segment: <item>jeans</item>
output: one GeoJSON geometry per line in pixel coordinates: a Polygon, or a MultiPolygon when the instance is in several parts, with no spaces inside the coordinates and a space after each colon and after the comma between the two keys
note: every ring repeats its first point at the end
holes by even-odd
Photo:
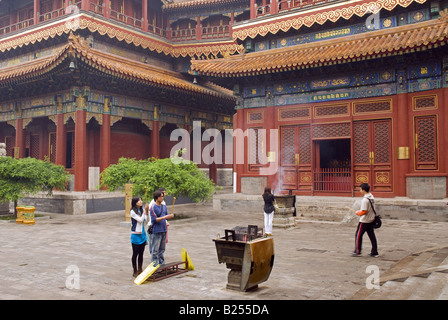
{"type": "Polygon", "coordinates": [[[166,232],[162,232],[158,233],[154,233],[152,234],[151,245],[151,262],[155,261],[155,265],[161,264],[159,265],[165,265],[165,263],[163,255],[165,251],[166,241],[166,232]]]}

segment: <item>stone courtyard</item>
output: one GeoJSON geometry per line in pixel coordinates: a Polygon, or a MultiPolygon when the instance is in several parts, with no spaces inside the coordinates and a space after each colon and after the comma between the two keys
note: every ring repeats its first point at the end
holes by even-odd
{"type": "MultiPolygon", "coordinates": [[[[275,262],[269,279],[259,285],[257,290],[242,292],[226,289],[228,268],[223,264],[219,264],[213,239],[224,234],[225,229],[252,224],[263,225],[263,213],[234,211],[228,212],[216,211],[210,203],[202,204],[185,204],[175,207],[175,213],[189,218],[172,222],[169,228],[167,250],[164,256],[167,262],[179,261],[182,248],[186,249],[194,264],[196,270],[156,282],[146,282],[139,286],[133,283],[131,260],[130,230],[124,221],[124,211],[116,211],[76,216],[53,214],[37,219],[35,225],[23,225],[0,221],[0,299],[16,300],[55,299],[97,300],[112,299],[125,300],[144,299],[244,301],[250,302],[268,300],[330,300],[367,299],[375,292],[376,299],[390,299],[384,290],[385,284],[378,288],[365,291],[371,275],[369,266],[377,267],[381,277],[386,276],[398,285],[405,285],[406,281],[397,282],[393,274],[405,274],[418,273],[423,280],[430,281],[432,273],[437,275],[438,285],[419,293],[415,288],[401,299],[448,299],[447,257],[448,253],[447,222],[428,222],[384,219],[382,228],[377,231],[380,256],[376,258],[367,257],[371,245],[365,235],[363,257],[352,257],[355,228],[354,223],[302,220],[298,219],[295,227],[286,229],[273,228],[275,262]],[[69,279],[75,269],[79,271],[79,288],[71,288],[69,279]],[[422,271],[427,269],[430,276],[421,277],[422,271]],[[436,252],[435,256],[426,254],[432,250],[436,252]]],[[[146,249],[144,265],[149,264],[150,258],[146,249]]]]}

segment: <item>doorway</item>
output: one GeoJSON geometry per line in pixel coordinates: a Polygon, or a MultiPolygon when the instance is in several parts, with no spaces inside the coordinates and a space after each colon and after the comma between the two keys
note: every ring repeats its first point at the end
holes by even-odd
{"type": "Polygon", "coordinates": [[[314,174],[314,191],[348,192],[352,190],[351,181],[351,139],[333,139],[331,140],[319,140],[315,142],[316,160],[314,174]]]}

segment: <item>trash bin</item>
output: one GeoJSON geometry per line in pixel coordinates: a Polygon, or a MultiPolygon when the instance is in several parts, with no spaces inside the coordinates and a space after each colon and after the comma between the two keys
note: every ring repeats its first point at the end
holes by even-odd
{"type": "Polygon", "coordinates": [[[23,207],[23,224],[25,224],[30,225],[35,224],[35,216],[34,212],[36,208],[32,206],[27,206],[23,207]]]}
{"type": "Polygon", "coordinates": [[[23,216],[25,207],[23,206],[17,206],[16,208],[17,214],[16,223],[18,224],[22,224],[23,222],[23,216]]]}
{"type": "Polygon", "coordinates": [[[241,291],[246,291],[257,288],[259,283],[267,281],[271,272],[274,261],[274,242],[272,237],[263,237],[263,229],[256,226],[249,225],[248,227],[236,227],[225,231],[225,237],[219,237],[213,240],[215,243],[219,263],[226,263],[226,267],[229,269],[227,287],[229,289],[241,291]]]}

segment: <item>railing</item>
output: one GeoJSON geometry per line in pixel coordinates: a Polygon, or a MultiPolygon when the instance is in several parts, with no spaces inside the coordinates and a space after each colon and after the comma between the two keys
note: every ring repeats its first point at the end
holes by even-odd
{"type": "Polygon", "coordinates": [[[318,3],[324,3],[333,0],[278,0],[276,6],[277,4],[277,10],[271,9],[272,3],[265,5],[256,6],[255,11],[255,17],[259,17],[270,14],[274,12],[279,12],[288,11],[295,8],[300,8],[311,5],[314,5],[318,3]]]}
{"type": "Polygon", "coordinates": [[[323,191],[340,192],[344,192],[351,191],[352,187],[351,176],[351,168],[318,168],[314,173],[314,191],[323,191]]]}
{"type": "Polygon", "coordinates": [[[202,35],[201,35],[203,39],[220,38],[226,37],[230,36],[230,29],[229,25],[224,25],[222,26],[218,26],[202,27],[202,35]]]}
{"type": "Polygon", "coordinates": [[[189,29],[184,29],[172,30],[171,32],[172,36],[172,40],[175,41],[191,40],[196,39],[196,29],[191,28],[189,29]]]}
{"type": "Polygon", "coordinates": [[[44,13],[39,16],[39,22],[41,22],[45,21],[65,15],[65,13],[66,13],[64,8],[59,8],[61,9],[54,10],[50,12],[44,13]]]}
{"type": "Polygon", "coordinates": [[[124,23],[127,25],[132,26],[136,28],[142,28],[142,23],[141,19],[133,18],[135,17],[128,16],[119,12],[112,10],[110,12],[110,18],[124,23]]]}
{"type": "Polygon", "coordinates": [[[34,23],[34,19],[32,18],[30,19],[24,20],[20,22],[10,25],[0,28],[0,35],[1,35],[12,32],[18,30],[26,28],[33,25],[34,23]]]}
{"type": "MultiPolygon", "coordinates": [[[[171,36],[167,38],[174,41],[189,41],[199,39],[211,39],[226,38],[231,36],[231,29],[230,25],[203,27],[199,29],[200,35],[197,34],[198,31],[196,27],[188,29],[174,30],[169,30],[169,34],[167,34],[167,30],[161,27],[155,26],[148,22],[145,26],[143,18],[135,18],[110,9],[107,11],[105,5],[99,5],[89,1],[89,12],[107,17],[113,20],[118,21],[134,28],[146,31],[146,25],[147,25],[147,32],[164,37],[171,36]]],[[[32,18],[7,26],[0,27],[0,36],[12,32],[34,25],[34,19],[32,18]]],[[[43,13],[38,16],[38,23],[46,22],[65,15],[72,14],[63,8],[59,8],[49,12],[43,13]]],[[[72,4],[80,9],[81,9],[81,1],[77,0],[72,4]]]]}

